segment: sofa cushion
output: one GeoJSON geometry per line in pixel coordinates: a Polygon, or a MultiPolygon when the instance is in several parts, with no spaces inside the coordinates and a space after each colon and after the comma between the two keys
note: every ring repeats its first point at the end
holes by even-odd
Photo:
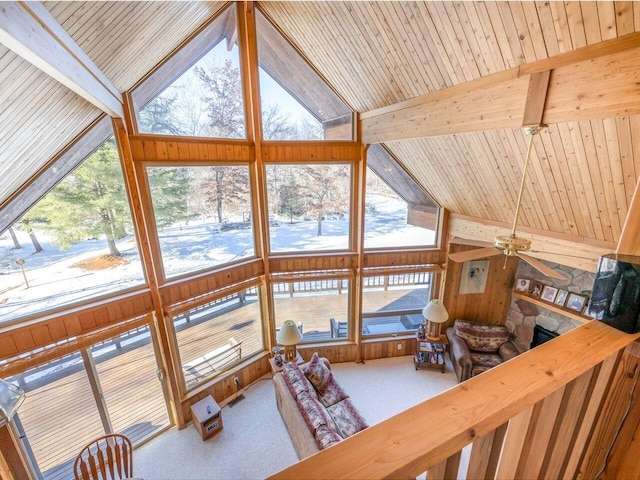
{"type": "Polygon", "coordinates": [[[332,430],[336,430],[336,426],[334,420],[329,415],[325,407],[317,399],[312,397],[308,392],[303,392],[297,397],[296,402],[300,411],[302,414],[311,432],[315,434],[315,432],[322,424],[332,430]]]}
{"type": "Polygon", "coordinates": [[[316,353],[314,353],[309,363],[305,369],[304,374],[310,381],[318,392],[320,397],[322,396],[333,380],[333,375],[326,363],[321,360],[316,353]]]}
{"type": "Polygon", "coordinates": [[[329,407],[345,399],[349,398],[348,395],[335,379],[336,378],[332,378],[328,385],[324,385],[324,390],[320,393],[319,391],[317,398],[325,407],[329,407]]]}
{"type": "Polygon", "coordinates": [[[310,387],[302,369],[294,362],[284,363],[283,370],[283,377],[294,398],[296,398],[302,392],[308,392],[310,387]]]}
{"type": "Polygon", "coordinates": [[[330,429],[327,425],[320,425],[316,430],[314,437],[319,448],[323,449],[333,445],[341,441],[342,439],[335,430],[330,429]]]}
{"type": "Polygon", "coordinates": [[[471,375],[473,376],[477,375],[498,365],[502,363],[502,360],[500,356],[496,354],[486,353],[479,353],[471,352],[472,370],[471,375]]]}
{"type": "Polygon", "coordinates": [[[336,431],[344,438],[354,434],[368,427],[368,425],[364,419],[356,409],[351,402],[350,399],[345,399],[326,408],[334,423],[336,431]]]}
{"type": "Polygon", "coordinates": [[[455,334],[464,339],[470,349],[481,352],[496,352],[502,344],[509,340],[509,333],[505,326],[497,325],[490,325],[482,324],[461,320],[455,320],[454,325],[455,334]]]}

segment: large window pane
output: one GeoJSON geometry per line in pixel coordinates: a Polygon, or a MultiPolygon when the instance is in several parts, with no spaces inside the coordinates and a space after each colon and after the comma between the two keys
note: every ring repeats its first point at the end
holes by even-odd
{"type": "Polygon", "coordinates": [[[253,222],[251,213],[249,171],[248,166],[209,166],[205,167],[148,167],[147,171],[165,275],[171,277],[205,269],[254,256],[253,222]]]}
{"type": "Polygon", "coordinates": [[[421,311],[429,301],[432,275],[428,273],[417,273],[395,274],[368,276],[364,278],[363,295],[363,335],[377,335],[400,334],[416,331],[420,323],[424,321],[421,311]]]}
{"type": "Polygon", "coordinates": [[[301,281],[272,283],[272,287],[274,303],[276,328],[280,327],[285,320],[292,320],[297,324],[303,335],[302,343],[341,338],[346,339],[349,335],[349,301],[350,282],[346,279],[329,278],[305,280],[301,278],[301,281]]]}
{"type": "Polygon", "coordinates": [[[400,165],[382,145],[370,146],[367,156],[367,177],[365,207],[365,230],[364,245],[366,249],[434,246],[436,242],[436,235],[438,224],[439,207],[433,200],[400,165]]]}
{"type": "Polygon", "coordinates": [[[152,339],[148,325],[123,334],[118,337],[94,346],[91,351],[93,357],[112,426],[113,431],[127,435],[134,444],[169,425],[169,418],[161,384],[156,373],[158,368],[152,339]]]}
{"type": "Polygon", "coordinates": [[[261,309],[258,288],[254,287],[241,292],[228,295],[185,313],[175,316],[173,320],[185,379],[186,387],[190,388],[211,377],[220,374],[236,364],[242,359],[264,349],[261,309]]]}
{"type": "Polygon", "coordinates": [[[139,130],[143,133],[222,138],[246,138],[242,83],[239,62],[239,53],[233,32],[237,31],[235,8],[229,8],[193,40],[194,47],[190,45],[184,48],[193,56],[176,55],[151,76],[148,80],[135,90],[132,96],[136,110],[139,130]],[[165,85],[158,93],[158,85],[165,85]],[[198,48],[205,48],[201,53],[198,48]],[[199,46],[205,44],[206,48],[199,46]]]}
{"type": "Polygon", "coordinates": [[[353,140],[352,117],[352,111],[335,93],[306,61],[257,9],[256,18],[260,86],[261,94],[263,136],[267,140],[353,140]]]}
{"type": "Polygon", "coordinates": [[[266,165],[267,185],[270,225],[270,244],[272,252],[334,250],[347,250],[349,246],[351,169],[350,165],[320,165],[316,164],[300,165],[273,165],[266,165]]]}
{"type": "Polygon", "coordinates": [[[26,435],[26,440],[32,451],[39,469],[45,480],[66,480],[73,477],[73,463],[78,452],[92,439],[105,434],[96,404],[80,354],[76,353],[21,374],[19,383],[26,392],[26,399],[19,409],[18,414],[26,435]]]}
{"type": "Polygon", "coordinates": [[[103,144],[16,222],[0,238],[0,272],[3,278],[0,290],[0,318],[4,321],[40,312],[49,309],[110,294],[145,283],[133,227],[120,161],[113,137],[103,144]]]}

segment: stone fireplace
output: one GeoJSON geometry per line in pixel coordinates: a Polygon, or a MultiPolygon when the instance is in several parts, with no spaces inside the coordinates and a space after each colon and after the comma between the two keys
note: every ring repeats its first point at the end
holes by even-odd
{"type": "MultiPolygon", "coordinates": [[[[555,333],[562,334],[580,325],[580,322],[513,296],[505,324],[508,329],[513,336],[513,341],[521,353],[528,350],[532,341],[535,325],[539,325],[545,329],[555,333]]],[[[516,279],[521,278],[536,280],[548,285],[580,294],[590,296],[595,278],[595,273],[585,271],[546,262],[546,264],[566,277],[566,280],[556,280],[543,275],[524,261],[520,261],[516,274],[516,279]]]]}

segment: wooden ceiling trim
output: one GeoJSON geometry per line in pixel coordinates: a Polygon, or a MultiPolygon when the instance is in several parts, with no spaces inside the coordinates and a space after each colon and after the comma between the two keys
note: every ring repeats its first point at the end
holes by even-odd
{"type": "Polygon", "coordinates": [[[637,175],[633,155],[631,122],[630,117],[620,117],[615,119],[617,135],[617,143],[622,169],[622,173],[627,202],[627,205],[629,205],[634,194],[637,181],[637,175]]]}
{"type": "Polygon", "coordinates": [[[74,52],[80,48],[69,38],[58,38],[51,33],[62,28],[51,16],[44,18],[36,15],[43,13],[29,10],[27,6],[13,2],[6,2],[0,12],[0,42],[80,96],[110,115],[116,117],[123,117],[122,99],[112,93],[112,88],[106,87],[102,82],[103,76],[96,77],[94,73],[97,68],[88,57],[77,58],[74,52]]]}

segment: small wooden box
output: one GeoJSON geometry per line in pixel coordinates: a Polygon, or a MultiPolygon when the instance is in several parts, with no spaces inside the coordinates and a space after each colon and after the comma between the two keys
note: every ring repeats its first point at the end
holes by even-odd
{"type": "Polygon", "coordinates": [[[193,423],[203,440],[206,440],[221,430],[223,426],[221,409],[211,395],[210,395],[190,406],[191,410],[193,423]]]}

